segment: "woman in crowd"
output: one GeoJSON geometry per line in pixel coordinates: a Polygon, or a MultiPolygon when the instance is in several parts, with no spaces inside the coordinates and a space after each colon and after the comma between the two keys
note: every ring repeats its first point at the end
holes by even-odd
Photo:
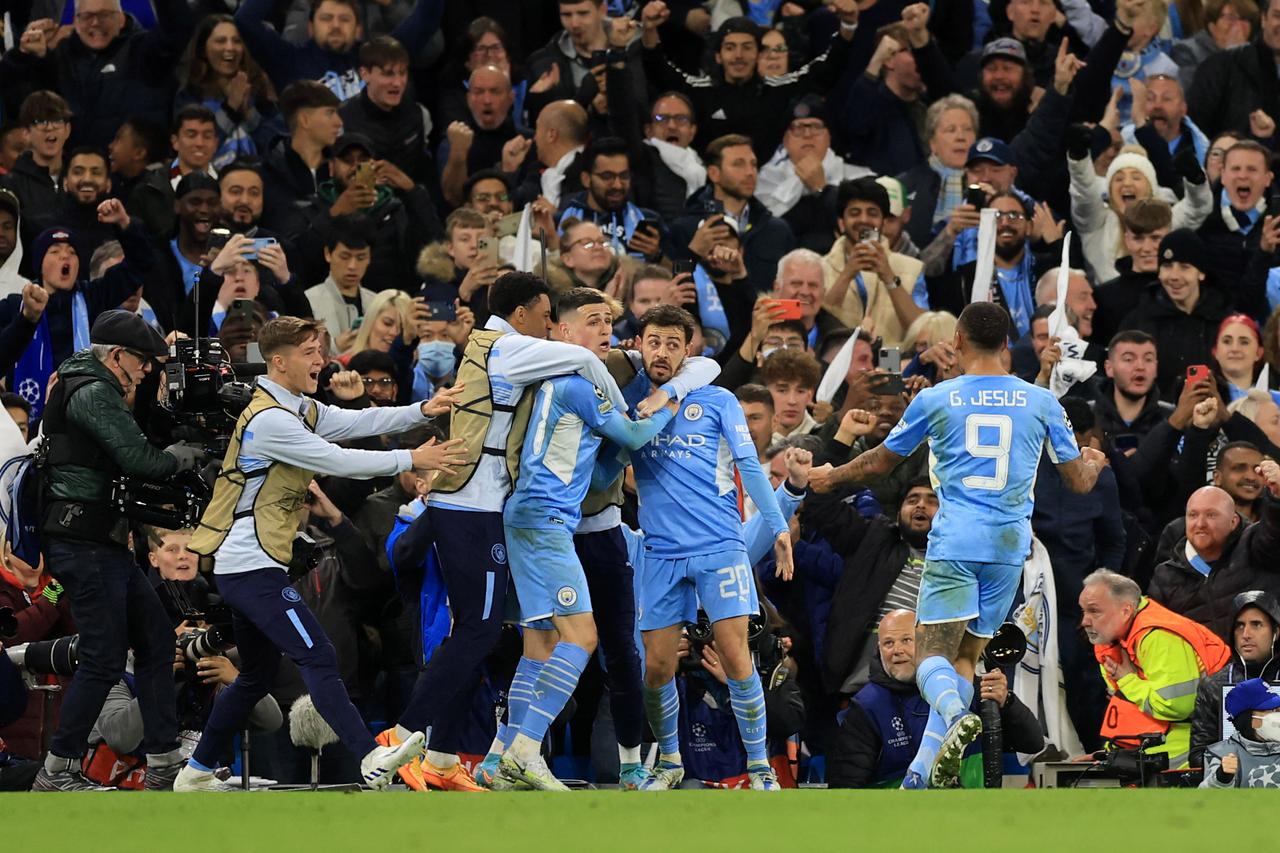
{"type": "Polygon", "coordinates": [[[925,246],[949,218],[952,210],[964,202],[965,166],[970,148],[976,140],[979,118],[974,102],[960,95],[947,95],[929,106],[925,121],[925,134],[930,153],[928,161],[899,176],[909,197],[913,197],[913,215],[907,229],[912,241],[919,246],[925,246]]]}
{"type": "Polygon", "coordinates": [[[1178,201],[1173,192],[1159,185],[1153,165],[1140,146],[1125,146],[1108,167],[1104,184],[1100,187],[1089,157],[1078,160],[1067,158],[1070,181],[1071,213],[1080,235],[1083,253],[1096,281],[1109,281],[1118,275],[1115,263],[1124,251],[1120,217],[1130,204],[1140,199],[1159,197],[1173,205],[1173,229],[1195,229],[1206,219],[1214,204],[1208,180],[1197,185],[1184,179],[1185,196],[1178,201]]]}
{"type": "Polygon", "coordinates": [[[233,18],[225,14],[211,14],[202,19],[189,45],[183,61],[182,86],[178,93],[175,110],[190,103],[200,103],[215,113],[219,145],[212,161],[213,169],[220,169],[241,156],[259,154],[265,151],[273,137],[286,131],[275,107],[276,94],[265,74],[249,55],[233,18]]]}
{"type": "MultiPolygon", "coordinates": [[[[1258,325],[1250,316],[1236,313],[1226,317],[1220,325],[1213,354],[1222,375],[1228,382],[1231,402],[1242,398],[1254,387],[1260,371],[1266,363],[1258,325]]],[[[1280,393],[1271,390],[1270,394],[1280,401],[1280,393]]]]}
{"type": "Polygon", "coordinates": [[[445,76],[439,96],[437,126],[443,128],[455,121],[468,121],[471,116],[466,100],[467,81],[472,71],[481,66],[493,66],[506,73],[512,84],[514,100],[512,114],[518,127],[523,127],[524,102],[528,91],[529,83],[518,68],[513,65],[513,58],[509,51],[510,42],[504,28],[493,18],[482,16],[472,21],[458,47],[458,51],[445,76]]]}

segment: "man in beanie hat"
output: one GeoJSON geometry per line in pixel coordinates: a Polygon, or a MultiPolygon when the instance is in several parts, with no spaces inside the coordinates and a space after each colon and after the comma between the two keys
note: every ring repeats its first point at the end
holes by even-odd
{"type": "Polygon", "coordinates": [[[1220,322],[1230,311],[1230,298],[1216,286],[1206,285],[1206,271],[1209,261],[1204,244],[1194,232],[1186,228],[1171,231],[1160,242],[1158,281],[1149,285],[1138,305],[1121,323],[1122,329],[1137,329],[1148,333],[1155,339],[1159,356],[1157,383],[1165,399],[1173,399],[1175,383],[1190,365],[1212,363],[1212,352],[1220,322]]]}
{"type": "MultiPolygon", "coordinates": [[[[86,743],[109,691],[124,674],[128,648],[134,651],[133,673],[144,722],[142,748],[148,757],[147,788],[157,790],[169,789],[183,763],[177,744],[176,699],[172,675],[173,635],[165,610],[128,547],[129,521],[109,502],[114,478],[124,475],[158,483],[195,466],[205,455],[202,450],[176,444],[162,451],[148,442],[125,402],[125,396],[151,372],[153,359],[168,353],[161,335],[134,313],[108,309],[95,319],[87,346],[60,364],[43,420],[45,463],[41,470],[44,503],[42,551],[50,571],[63,584],[79,634],[79,665],[63,701],[58,729],[33,789],[47,791],[79,791],[97,788],[78,772],[86,743]]],[[[124,216],[122,207],[107,216],[124,216]]]]}
{"type": "Polygon", "coordinates": [[[1198,687],[1191,731],[1191,766],[1200,766],[1204,748],[1223,739],[1222,699],[1225,689],[1248,679],[1259,679],[1268,683],[1280,683],[1280,660],[1276,660],[1277,642],[1280,637],[1280,603],[1271,593],[1260,590],[1250,590],[1239,594],[1233,599],[1232,656],[1227,665],[1213,675],[1202,678],[1198,687]]]}
{"type": "Polygon", "coordinates": [[[1280,788],[1280,698],[1261,678],[1245,680],[1232,688],[1225,699],[1225,711],[1232,723],[1235,732],[1229,737],[1207,748],[1204,753],[1204,776],[1200,788],[1280,788]]]}
{"type": "MultiPolygon", "coordinates": [[[[32,404],[32,417],[37,418],[43,407],[49,378],[58,365],[74,352],[89,346],[90,326],[100,313],[119,306],[142,286],[141,270],[151,267],[153,256],[148,242],[139,226],[133,225],[122,203],[116,199],[108,199],[97,206],[99,221],[114,228],[127,260],[108,269],[101,278],[91,281],[82,276],[82,262],[75,248],[73,231],[65,228],[51,228],[39,235],[32,246],[31,262],[36,281],[48,294],[48,306],[41,317],[32,341],[8,377],[8,387],[32,404]]],[[[23,310],[22,296],[12,293],[0,302],[0,329],[23,310]]]]}

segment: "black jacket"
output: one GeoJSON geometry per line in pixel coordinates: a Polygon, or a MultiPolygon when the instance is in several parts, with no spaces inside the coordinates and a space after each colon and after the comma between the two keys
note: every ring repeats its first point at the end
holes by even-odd
{"type": "Polygon", "coordinates": [[[1280,595],[1280,501],[1264,495],[1261,520],[1242,530],[1239,526],[1232,534],[1221,557],[1210,564],[1211,572],[1206,578],[1189,565],[1184,552],[1185,536],[1174,549],[1172,557],[1157,566],[1148,590],[1150,597],[1177,613],[1203,624],[1230,642],[1233,598],[1242,591],[1258,589],[1280,595]]]}
{"type": "Polygon", "coordinates": [[[1122,322],[1122,328],[1143,330],[1155,338],[1159,356],[1158,383],[1162,396],[1172,399],[1175,381],[1185,375],[1188,365],[1212,363],[1211,350],[1215,344],[1219,323],[1230,311],[1230,300],[1224,292],[1211,286],[1202,287],[1199,300],[1190,313],[1185,313],[1175,306],[1157,281],[1149,285],[1138,306],[1122,322]]]}
{"type": "Polygon", "coordinates": [[[1260,36],[1248,45],[1220,51],[1207,58],[1197,69],[1186,99],[1189,116],[1210,139],[1224,131],[1247,132],[1250,126],[1249,117],[1254,110],[1261,109],[1269,115],[1280,115],[1280,90],[1272,51],[1260,36]]]}
{"type": "Polygon", "coordinates": [[[1264,322],[1270,312],[1265,293],[1265,280],[1260,283],[1246,275],[1252,257],[1258,253],[1263,220],[1260,218],[1247,234],[1227,229],[1219,203],[1221,186],[1216,184],[1212,187],[1215,205],[1197,232],[1205,244],[1207,263],[1205,272],[1209,280],[1223,289],[1229,300],[1229,306],[1264,322]]]}
{"type": "Polygon", "coordinates": [[[130,16],[118,37],[100,52],[89,49],[74,31],[64,41],[40,59],[13,49],[0,62],[0,78],[6,101],[16,116],[18,102],[36,88],[60,92],[69,102],[74,115],[72,145],[92,145],[105,151],[121,123],[129,116],[145,117],[169,126],[176,82],[174,71],[197,19],[180,0],[155,0],[158,26],[148,31],[130,16]]]}
{"type": "Polygon", "coordinates": [[[606,85],[610,110],[608,118],[610,133],[626,141],[631,169],[633,173],[632,192],[636,204],[655,210],[668,223],[684,213],[686,200],[690,194],[685,180],[666,166],[656,148],[644,143],[645,97],[637,97],[632,75],[625,70],[610,65],[606,72],[606,85]]]}
{"type": "Polygon", "coordinates": [[[344,133],[359,133],[368,137],[373,144],[375,158],[387,160],[402,170],[416,183],[429,183],[434,177],[434,166],[426,148],[426,138],[422,107],[407,91],[397,108],[389,111],[381,109],[370,101],[366,88],[356,97],[349,100],[340,108],[344,133]]]}
{"type": "MultiPolygon", "coordinates": [[[[52,175],[44,168],[36,164],[30,151],[25,151],[16,160],[12,169],[0,179],[0,185],[14,193],[18,199],[23,213],[22,220],[21,238],[27,247],[39,233],[33,220],[33,213],[38,219],[40,213],[57,210],[62,193],[57,184],[57,176],[52,175]]],[[[31,261],[24,255],[23,270],[28,276],[40,274],[38,270],[33,273],[28,269],[31,261]]],[[[82,263],[87,264],[88,258],[82,258],[82,263]]]]}
{"type": "Polygon", "coordinates": [[[827,50],[805,65],[782,77],[761,78],[757,74],[743,84],[733,85],[726,82],[718,67],[712,74],[690,75],[671,62],[661,45],[653,49],[642,49],[644,69],[650,84],[659,91],[674,90],[682,92],[693,100],[698,121],[698,132],[694,144],[701,151],[713,140],[727,134],[743,134],[751,137],[756,155],[761,163],[766,162],[780,143],[790,119],[789,104],[796,98],[808,92],[826,93],[833,88],[849,61],[852,43],[839,36],[833,38],[827,50]]]}
{"type": "Polygon", "coordinates": [[[928,150],[922,142],[923,124],[927,106],[922,98],[908,103],[897,97],[881,80],[862,73],[848,87],[842,109],[833,112],[834,127],[844,139],[843,155],[848,161],[866,166],[878,174],[897,175],[912,169],[927,160],[928,150]]]}
{"type": "Polygon", "coordinates": [[[898,176],[911,202],[912,216],[905,230],[913,242],[919,246],[927,246],[933,239],[938,229],[933,225],[933,217],[941,187],[942,179],[927,162],[923,162],[898,176]]]}
{"type": "Polygon", "coordinates": [[[1132,270],[1132,257],[1124,257],[1115,261],[1119,275],[1096,288],[1093,295],[1097,307],[1093,320],[1092,340],[1105,347],[1118,332],[1125,328],[1122,323],[1138,306],[1145,291],[1157,278],[1156,273],[1137,273],[1132,270]]]}
{"type": "Polygon", "coordinates": [[[276,139],[263,161],[264,207],[261,220],[269,229],[288,236],[299,234],[306,226],[305,209],[317,191],[319,184],[328,178],[328,163],[322,162],[314,175],[299,156],[291,147],[289,137],[283,136],[276,139]]]}

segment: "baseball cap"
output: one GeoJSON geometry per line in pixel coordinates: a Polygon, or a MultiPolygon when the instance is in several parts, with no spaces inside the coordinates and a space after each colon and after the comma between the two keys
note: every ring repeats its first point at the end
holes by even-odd
{"type": "Polygon", "coordinates": [[[1025,49],[1021,43],[1015,39],[1007,37],[1001,37],[990,42],[983,48],[980,65],[995,57],[1001,57],[1013,59],[1026,65],[1028,61],[1025,49]]]}
{"type": "Polygon", "coordinates": [[[1235,718],[1248,711],[1267,711],[1280,708],[1280,697],[1272,693],[1262,679],[1254,678],[1240,682],[1232,687],[1225,700],[1225,706],[1228,717],[1235,718]]]}
{"type": "Polygon", "coordinates": [[[376,156],[374,144],[366,135],[356,132],[348,132],[339,137],[332,148],[333,156],[341,157],[352,148],[361,148],[371,156],[376,156]]]}
{"type": "Polygon", "coordinates": [[[987,160],[1001,166],[1014,164],[1014,155],[1009,145],[1002,140],[992,137],[985,137],[976,141],[970,148],[966,162],[966,166],[978,160],[987,160]]]}
{"type": "Polygon", "coordinates": [[[135,313],[119,309],[114,309],[101,313],[94,322],[90,332],[90,340],[92,344],[98,344],[123,347],[153,357],[168,355],[168,347],[158,331],[135,313]]]}
{"type": "Polygon", "coordinates": [[[876,177],[876,182],[886,190],[889,202],[889,216],[900,217],[909,204],[908,195],[904,185],[897,178],[889,176],[876,177]]]}

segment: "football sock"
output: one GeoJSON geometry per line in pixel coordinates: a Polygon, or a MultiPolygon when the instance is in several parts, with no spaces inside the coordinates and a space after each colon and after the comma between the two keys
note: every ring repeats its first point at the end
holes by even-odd
{"type": "Polygon", "coordinates": [[[581,647],[564,641],[558,643],[551,655],[542,667],[532,690],[532,695],[518,733],[538,744],[542,742],[548,727],[557,717],[568,701],[576,687],[582,673],[590,659],[590,653],[581,647]]]}
{"type": "Polygon", "coordinates": [[[764,695],[759,675],[753,671],[747,678],[739,680],[728,679],[731,707],[736,719],[741,738],[746,752],[748,764],[767,763],[766,720],[764,695]]]}
{"type": "Polygon", "coordinates": [[[674,678],[657,688],[644,687],[645,709],[650,726],[659,744],[660,753],[665,756],[679,756],[678,726],[679,698],[674,678]]]}
{"type": "Polygon", "coordinates": [[[507,722],[503,730],[498,731],[502,741],[501,746],[496,751],[501,752],[511,744],[523,721],[531,699],[534,686],[546,662],[522,656],[519,662],[508,691],[508,701],[507,722]]]}

